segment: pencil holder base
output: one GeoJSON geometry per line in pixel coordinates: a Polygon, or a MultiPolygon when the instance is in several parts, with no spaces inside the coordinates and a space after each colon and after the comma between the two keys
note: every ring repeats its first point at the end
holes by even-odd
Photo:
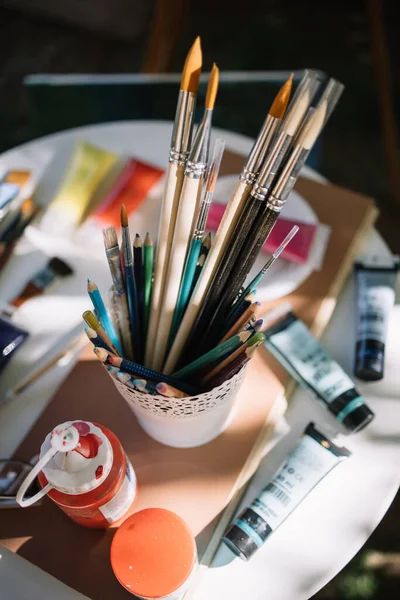
{"type": "Polygon", "coordinates": [[[144,431],[151,437],[164,445],[181,448],[195,447],[208,443],[222,433],[229,421],[235,401],[237,393],[244,378],[246,366],[233,377],[214,389],[194,397],[179,398],[168,398],[158,395],[154,396],[130,388],[116,379],[112,378],[115,385],[130,407],[144,431]]]}

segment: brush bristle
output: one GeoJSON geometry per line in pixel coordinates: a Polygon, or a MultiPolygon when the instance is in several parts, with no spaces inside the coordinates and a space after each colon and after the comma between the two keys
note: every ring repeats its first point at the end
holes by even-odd
{"type": "Polygon", "coordinates": [[[120,215],[121,219],[121,223],[122,227],[128,227],[128,220],[126,208],[124,204],[122,204],[121,209],[120,215]]]}
{"type": "Polygon", "coordinates": [[[210,75],[210,77],[207,89],[205,104],[206,109],[212,110],[214,107],[218,89],[219,77],[219,70],[216,64],[214,62],[210,75]]]}
{"type": "Polygon", "coordinates": [[[108,250],[109,249],[114,248],[118,246],[118,239],[116,229],[113,225],[103,230],[103,236],[105,248],[108,250]]]}
{"type": "Polygon", "coordinates": [[[281,88],[276,97],[268,113],[273,117],[280,119],[282,119],[285,113],[290,99],[292,87],[293,77],[294,76],[293,72],[285,83],[281,88]]]}
{"type": "Polygon", "coordinates": [[[198,36],[190,49],[185,62],[182,75],[180,89],[195,94],[197,93],[200,77],[202,65],[202,55],[200,37],[198,36]]]}
{"type": "Polygon", "coordinates": [[[310,150],[314,144],[325,122],[326,113],[327,109],[327,102],[325,99],[315,110],[303,128],[299,135],[299,137],[295,144],[301,146],[305,149],[310,150]]]}

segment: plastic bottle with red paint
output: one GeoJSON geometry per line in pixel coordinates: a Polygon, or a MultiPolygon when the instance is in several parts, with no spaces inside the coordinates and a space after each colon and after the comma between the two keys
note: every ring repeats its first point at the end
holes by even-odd
{"type": "Polygon", "coordinates": [[[17,500],[21,506],[29,506],[46,494],[75,522],[87,528],[104,529],[114,525],[125,517],[136,497],[137,485],[135,472],[118,439],[113,432],[101,425],[84,421],[64,422],[46,436],[41,448],[39,461],[22,484],[17,495],[17,500]],[[24,494],[37,474],[42,490],[32,498],[24,499],[24,494]]]}

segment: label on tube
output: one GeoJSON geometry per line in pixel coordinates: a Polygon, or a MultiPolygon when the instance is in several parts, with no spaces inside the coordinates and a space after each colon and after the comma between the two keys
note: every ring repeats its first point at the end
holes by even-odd
{"type": "Polygon", "coordinates": [[[266,539],[293,511],[315,486],[340,462],[350,455],[349,450],[337,446],[316,430],[313,424],[309,424],[295,447],[286,459],[271,481],[249,507],[243,511],[229,528],[222,540],[239,556],[244,560],[248,560],[258,548],[262,546],[266,539]]]}
{"type": "Polygon", "coordinates": [[[357,336],[355,357],[354,374],[361,379],[369,381],[382,379],[384,374],[384,355],[386,338],[390,313],[395,301],[395,283],[400,264],[399,257],[393,257],[380,264],[373,260],[356,261],[355,266],[357,289],[357,336]]]}
{"type": "Polygon", "coordinates": [[[286,317],[270,328],[265,331],[266,339],[265,345],[294,378],[320,400],[336,418],[352,431],[357,431],[364,427],[373,419],[374,415],[356,389],[354,383],[337,362],[332,359],[302,321],[291,312],[286,317]]]}

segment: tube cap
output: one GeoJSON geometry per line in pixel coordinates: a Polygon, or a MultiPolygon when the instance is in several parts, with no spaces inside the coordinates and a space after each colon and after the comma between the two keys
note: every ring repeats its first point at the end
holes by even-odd
{"type": "Polygon", "coordinates": [[[273,530],[264,519],[250,508],[247,508],[228,529],[223,537],[223,541],[234,553],[245,561],[248,561],[253,555],[263,544],[266,539],[273,530]]]}
{"type": "Polygon", "coordinates": [[[180,590],[188,580],[196,564],[197,555],[194,537],[185,521],[178,515],[168,510],[159,508],[150,508],[138,512],[131,516],[121,525],[114,537],[111,547],[111,563],[114,574],[123,587],[135,595],[146,598],[162,598],[180,590]]]}
{"type": "Polygon", "coordinates": [[[357,408],[346,416],[342,421],[344,426],[345,426],[353,432],[359,431],[365,427],[375,416],[373,412],[366,404],[362,404],[357,408]]]}

